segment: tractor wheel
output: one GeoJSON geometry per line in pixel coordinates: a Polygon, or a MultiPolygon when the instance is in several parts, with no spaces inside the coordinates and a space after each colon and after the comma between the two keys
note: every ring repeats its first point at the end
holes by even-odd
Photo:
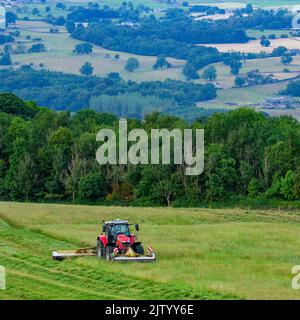
{"type": "Polygon", "coordinates": [[[107,246],[106,249],[105,256],[107,261],[113,260],[112,259],[113,247],[111,246],[107,246]]]}
{"type": "Polygon", "coordinates": [[[137,254],[144,255],[144,247],[142,245],[138,245],[134,247],[135,250],[134,250],[137,254]]]}
{"type": "Polygon", "coordinates": [[[105,256],[105,249],[102,242],[100,241],[98,241],[97,244],[97,255],[99,259],[102,258],[106,257],[105,256]]]}

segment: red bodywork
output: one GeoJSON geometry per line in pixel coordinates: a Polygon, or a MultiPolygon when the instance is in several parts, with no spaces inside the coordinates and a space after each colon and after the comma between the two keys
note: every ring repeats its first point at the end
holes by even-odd
{"type": "MultiPolygon", "coordinates": [[[[116,245],[121,249],[123,249],[128,246],[125,245],[125,247],[122,243],[122,241],[129,242],[130,246],[132,246],[135,242],[135,236],[134,234],[130,234],[130,237],[126,236],[127,235],[120,234],[119,236],[118,234],[116,245]]],[[[106,235],[100,234],[98,238],[101,240],[105,248],[107,246],[108,240],[106,235]]]]}
{"type": "Polygon", "coordinates": [[[123,249],[125,249],[129,247],[130,245],[130,237],[127,236],[123,234],[119,234],[117,237],[117,239],[116,243],[118,248],[122,250],[123,249]]]}
{"type": "Polygon", "coordinates": [[[131,234],[130,237],[130,243],[132,246],[135,242],[135,235],[131,234]]]}
{"type": "Polygon", "coordinates": [[[105,248],[108,242],[108,240],[106,236],[102,234],[100,234],[98,238],[101,240],[104,246],[105,248]]]}

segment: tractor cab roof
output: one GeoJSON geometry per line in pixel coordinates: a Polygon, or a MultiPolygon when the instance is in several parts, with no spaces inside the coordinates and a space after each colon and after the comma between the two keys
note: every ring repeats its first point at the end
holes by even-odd
{"type": "Polygon", "coordinates": [[[106,221],[105,224],[113,225],[118,224],[129,224],[129,222],[125,220],[124,220],[116,219],[118,220],[106,221]]]}

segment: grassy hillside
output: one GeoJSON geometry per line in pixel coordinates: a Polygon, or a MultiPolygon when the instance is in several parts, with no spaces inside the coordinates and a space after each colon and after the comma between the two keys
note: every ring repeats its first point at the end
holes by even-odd
{"type": "MultiPolygon", "coordinates": [[[[160,70],[154,70],[153,67],[157,57],[136,55],[123,52],[119,52],[105,49],[101,47],[94,45],[94,52],[90,55],[77,55],[72,52],[76,44],[83,42],[71,38],[63,27],[59,27],[60,33],[49,33],[50,25],[46,23],[37,21],[20,21],[16,24],[21,32],[21,36],[17,40],[25,44],[28,48],[34,43],[32,40],[37,37],[42,39],[47,51],[39,53],[30,53],[18,55],[12,55],[13,62],[17,63],[16,68],[21,65],[33,63],[34,67],[39,69],[41,64],[47,69],[55,71],[61,71],[69,73],[79,74],[80,67],[88,60],[94,66],[94,75],[105,76],[110,72],[118,72],[126,80],[131,79],[138,82],[143,81],[172,79],[183,80],[185,79],[181,71],[186,61],[170,58],[167,60],[172,64],[172,68],[160,70]],[[138,59],[140,63],[140,68],[136,71],[131,73],[124,70],[125,63],[129,57],[134,57],[138,59]],[[121,58],[115,59],[117,53],[121,58]],[[26,38],[31,36],[31,40],[26,38]]],[[[288,68],[294,72],[289,74],[281,72],[284,67],[281,63],[279,58],[258,59],[246,61],[241,70],[240,74],[244,75],[249,71],[258,68],[261,72],[272,73],[281,80],[296,76],[300,69],[300,58],[295,57],[293,62],[288,68]]],[[[217,83],[224,88],[229,88],[233,86],[235,77],[230,73],[229,68],[220,63],[215,64],[218,74],[217,83]]],[[[201,83],[207,83],[202,79],[195,81],[201,83]]],[[[235,44],[230,44],[230,47],[234,49],[235,44]]],[[[0,49],[3,49],[4,45],[0,45],[0,49]]],[[[204,69],[199,71],[201,75],[204,69]]],[[[296,45],[300,45],[299,40],[296,45]]],[[[258,45],[260,51],[262,47],[258,45]]],[[[291,39],[282,39],[285,41],[291,39]]],[[[17,46],[16,42],[13,46],[17,46]]]]}
{"type": "MultiPolygon", "coordinates": [[[[169,58],[167,59],[172,65],[172,69],[154,70],[153,66],[156,60],[156,57],[136,55],[127,53],[108,50],[98,46],[94,45],[94,49],[92,55],[77,55],[73,53],[74,46],[83,42],[71,38],[63,27],[59,27],[60,33],[49,33],[51,26],[45,22],[35,21],[19,21],[17,25],[22,35],[16,39],[21,42],[28,48],[35,42],[28,40],[27,36],[34,38],[41,38],[47,50],[46,52],[36,53],[31,53],[16,55],[12,55],[13,63],[20,65],[33,63],[35,68],[39,68],[39,64],[43,64],[46,69],[78,74],[81,67],[86,61],[92,63],[95,75],[105,76],[110,72],[118,72],[126,80],[130,79],[137,82],[155,80],[164,80],[168,78],[183,80],[182,69],[186,61],[169,58]],[[136,71],[132,73],[124,71],[124,67],[129,57],[134,57],[138,59],[141,67],[136,71]],[[118,53],[119,59],[114,58],[118,53]]],[[[0,51],[4,47],[0,46],[0,51]]],[[[13,46],[17,46],[16,42],[13,46]]]]}
{"type": "Polygon", "coordinates": [[[299,49],[300,45],[299,37],[292,37],[294,38],[289,38],[283,39],[279,38],[272,40],[270,40],[271,44],[268,48],[261,46],[260,42],[261,40],[259,39],[255,40],[251,40],[245,44],[237,43],[215,44],[211,44],[205,46],[208,46],[217,48],[220,52],[228,52],[232,51],[246,53],[258,53],[263,52],[268,53],[272,53],[272,51],[280,46],[284,46],[289,49],[299,49]]]}
{"type": "MultiPolygon", "coordinates": [[[[76,0],[64,1],[49,0],[43,4],[36,2],[30,3],[26,3],[21,7],[26,9],[21,12],[17,12],[16,8],[13,7],[8,10],[18,14],[18,18],[22,19],[25,17],[29,17],[30,19],[37,20],[41,20],[46,15],[45,8],[50,6],[50,11],[52,15],[56,17],[61,16],[67,17],[68,13],[69,13],[68,9],[72,6],[79,6],[88,7],[89,1],[76,0]],[[66,9],[57,8],[56,6],[57,2],[61,2],[66,5],[66,9]],[[36,7],[39,11],[39,15],[32,14],[32,10],[36,7]]],[[[161,3],[157,1],[153,0],[135,0],[134,3],[136,5],[144,5],[150,7],[148,8],[157,9],[155,8],[166,9],[172,7],[172,5],[165,3],[161,3]]],[[[112,8],[118,8],[122,4],[123,0],[103,0],[99,1],[93,1],[97,3],[102,7],[105,5],[107,5],[112,8]]]]}
{"type": "Polygon", "coordinates": [[[8,269],[7,290],[0,292],[0,298],[23,299],[51,298],[56,299],[70,298],[79,299],[120,299],[124,298],[135,299],[178,299],[182,298],[201,299],[225,299],[236,298],[257,299],[280,298],[300,299],[300,292],[291,289],[291,268],[300,261],[299,245],[300,239],[300,217],[298,212],[192,209],[97,207],[82,206],[8,203],[1,202],[0,207],[0,262],[8,269]],[[93,257],[57,262],[51,260],[51,251],[55,249],[75,248],[81,245],[94,245],[96,236],[100,231],[102,219],[128,218],[133,222],[140,222],[142,240],[146,246],[152,244],[158,256],[158,260],[152,264],[126,264],[108,263],[93,257]]]}
{"type": "Polygon", "coordinates": [[[218,90],[218,95],[216,99],[210,101],[204,102],[199,102],[198,105],[202,107],[209,108],[220,108],[224,107],[227,109],[236,108],[240,106],[246,106],[250,104],[258,103],[265,99],[273,97],[279,94],[277,93],[285,88],[287,84],[286,82],[278,82],[273,84],[259,85],[247,87],[239,88],[232,88],[224,90],[218,90]],[[235,104],[237,105],[230,105],[235,104]]]}
{"type": "MultiPolygon", "coordinates": [[[[276,57],[260,59],[247,60],[244,62],[239,74],[242,77],[246,77],[248,72],[258,69],[262,73],[265,75],[273,75],[273,77],[279,80],[287,80],[296,77],[300,74],[300,57],[296,56],[291,64],[287,68],[291,71],[288,73],[283,72],[283,69],[287,67],[281,63],[280,57],[276,57]]],[[[217,71],[217,77],[216,82],[220,87],[225,89],[229,89],[235,86],[235,80],[236,76],[230,73],[230,68],[222,63],[215,63],[214,65],[217,71]]],[[[237,90],[240,90],[240,94],[234,97],[239,100],[242,96],[243,88],[237,90]]],[[[199,74],[202,74],[207,67],[203,67],[205,68],[200,69],[199,74]]],[[[248,101],[245,103],[251,103],[253,99],[247,100],[248,96],[245,100],[248,101]]],[[[201,81],[205,83],[204,79],[201,81]]],[[[277,91],[275,94],[279,93],[277,91]]]]}

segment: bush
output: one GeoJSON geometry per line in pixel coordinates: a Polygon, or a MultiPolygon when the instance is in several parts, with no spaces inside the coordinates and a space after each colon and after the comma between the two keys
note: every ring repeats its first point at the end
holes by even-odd
{"type": "Polygon", "coordinates": [[[92,201],[101,199],[105,196],[106,188],[105,178],[99,173],[91,173],[86,175],[85,175],[80,179],[78,188],[79,198],[81,199],[94,200],[92,201]]]}

